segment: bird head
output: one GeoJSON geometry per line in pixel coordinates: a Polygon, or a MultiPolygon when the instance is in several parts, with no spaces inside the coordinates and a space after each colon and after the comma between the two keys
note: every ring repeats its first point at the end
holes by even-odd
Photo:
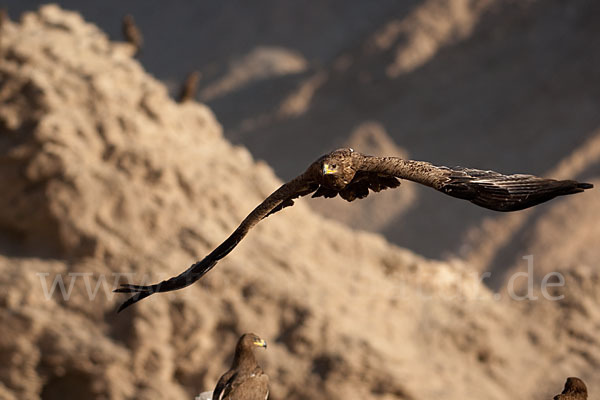
{"type": "Polygon", "coordinates": [[[570,394],[577,393],[586,393],[587,395],[587,389],[585,383],[580,379],[576,377],[569,377],[566,382],[565,384],[563,393],[572,393],[570,394]]]}
{"type": "Polygon", "coordinates": [[[261,347],[266,348],[267,344],[265,340],[261,339],[260,337],[255,334],[251,333],[246,333],[240,338],[239,343],[243,346],[247,348],[261,347]]]}
{"type": "Polygon", "coordinates": [[[251,333],[246,333],[241,336],[238,341],[236,347],[232,367],[233,368],[244,366],[252,366],[256,365],[256,362],[254,354],[254,350],[258,347],[266,348],[267,346],[266,341],[262,339],[255,334],[251,333]]]}
{"type": "Polygon", "coordinates": [[[353,157],[354,151],[349,148],[342,148],[334,151],[322,157],[320,161],[321,173],[325,185],[337,189],[343,189],[353,178],[356,172],[353,166],[353,157]]]}

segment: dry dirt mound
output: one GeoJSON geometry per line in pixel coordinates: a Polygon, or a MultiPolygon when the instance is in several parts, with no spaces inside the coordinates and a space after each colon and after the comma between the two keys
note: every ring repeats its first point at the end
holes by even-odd
{"type": "Polygon", "coordinates": [[[225,142],[210,110],[196,103],[176,104],[170,100],[164,86],[147,75],[133,58],[129,45],[109,42],[104,34],[77,15],[49,6],[3,27],[0,72],[0,165],[4,191],[0,199],[0,226],[3,246],[0,258],[0,397],[10,399],[96,398],[183,399],[210,388],[228,366],[235,341],[241,332],[255,331],[270,342],[260,361],[272,380],[272,399],[466,399],[545,398],[569,376],[577,375],[589,383],[590,393],[598,392],[600,347],[593,333],[600,320],[598,308],[600,281],[597,271],[580,267],[567,277],[564,302],[522,302],[496,301],[466,264],[432,262],[391,245],[377,235],[357,232],[316,215],[303,202],[259,225],[240,246],[200,283],[177,293],[153,296],[123,314],[114,314],[120,298],[110,292],[117,280],[154,281],[173,275],[218,244],[253,207],[280,184],[268,166],[254,162],[248,151],[225,142]]]}

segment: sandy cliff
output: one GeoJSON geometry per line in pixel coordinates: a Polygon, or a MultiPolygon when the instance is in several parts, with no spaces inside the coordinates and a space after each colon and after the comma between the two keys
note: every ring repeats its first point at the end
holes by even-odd
{"type": "Polygon", "coordinates": [[[210,109],[198,103],[175,104],[163,85],[145,73],[127,44],[110,42],[104,33],[75,14],[50,6],[3,27],[0,67],[0,169],[4,191],[0,199],[1,250],[0,259],[0,397],[10,399],[98,398],[183,399],[212,388],[219,375],[228,367],[234,343],[241,332],[255,331],[270,342],[260,361],[272,380],[272,399],[466,399],[547,398],[569,376],[576,375],[588,382],[590,393],[598,393],[600,349],[594,330],[600,322],[599,300],[600,276],[594,268],[578,265],[566,277],[564,302],[498,300],[482,285],[475,269],[461,262],[434,262],[392,245],[378,235],[356,231],[315,214],[304,201],[260,224],[245,241],[200,283],[177,293],[153,296],[124,313],[114,313],[120,297],[110,292],[118,280],[154,281],[174,275],[218,244],[258,202],[281,184],[266,164],[254,161],[248,150],[227,143],[210,109]],[[53,294],[47,293],[58,278],[63,279],[65,296],[58,285],[53,294]]]}

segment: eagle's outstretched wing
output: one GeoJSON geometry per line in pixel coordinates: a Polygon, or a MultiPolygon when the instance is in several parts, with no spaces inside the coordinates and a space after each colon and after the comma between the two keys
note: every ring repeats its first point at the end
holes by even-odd
{"type": "Polygon", "coordinates": [[[438,167],[427,162],[407,160],[391,157],[377,157],[365,156],[360,167],[362,171],[386,175],[417,182],[431,187],[448,195],[469,201],[479,206],[497,211],[515,211],[531,207],[559,196],[577,193],[593,187],[592,184],[579,182],[571,180],[558,180],[542,178],[531,175],[518,174],[506,175],[497,172],[459,167],[438,167]]]}
{"type": "Polygon", "coordinates": [[[312,178],[309,171],[283,185],[268,197],[249,214],[229,237],[214,250],[203,259],[190,266],[187,270],[176,276],[156,284],[146,286],[129,284],[123,284],[114,292],[135,294],[119,306],[118,312],[143,299],[154,293],[171,291],[187,287],[199,279],[214,267],[218,261],[231,252],[246,235],[250,229],[264,218],[286,207],[293,205],[293,199],[307,195],[317,190],[319,186],[312,178]]]}

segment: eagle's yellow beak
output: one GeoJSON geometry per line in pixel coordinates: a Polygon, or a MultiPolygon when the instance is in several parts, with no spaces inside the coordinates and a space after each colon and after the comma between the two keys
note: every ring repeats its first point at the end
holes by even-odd
{"type": "Polygon", "coordinates": [[[324,165],[323,163],[323,175],[332,174],[336,172],[337,172],[337,168],[331,168],[330,165],[325,163],[324,165]]]}
{"type": "Polygon", "coordinates": [[[254,341],[253,344],[258,347],[262,347],[266,348],[267,346],[267,344],[265,340],[261,339],[258,339],[254,341]]]}

